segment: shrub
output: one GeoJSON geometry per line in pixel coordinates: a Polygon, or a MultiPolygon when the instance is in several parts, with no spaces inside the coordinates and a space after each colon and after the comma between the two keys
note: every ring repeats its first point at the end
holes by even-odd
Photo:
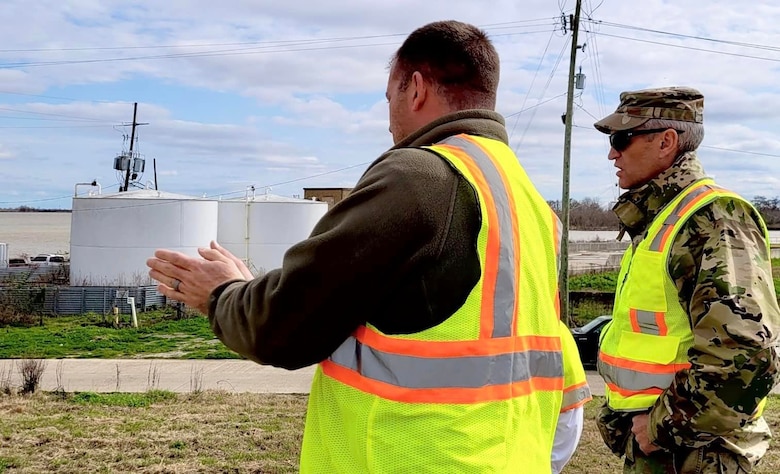
{"type": "Polygon", "coordinates": [[[22,379],[21,394],[31,394],[37,391],[47,364],[46,360],[42,359],[24,359],[16,363],[22,379]]]}

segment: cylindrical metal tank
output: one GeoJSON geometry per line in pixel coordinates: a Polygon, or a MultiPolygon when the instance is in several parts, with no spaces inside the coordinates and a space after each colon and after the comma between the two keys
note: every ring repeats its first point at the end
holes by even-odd
{"type": "Polygon", "coordinates": [[[8,244],[6,243],[0,243],[0,268],[4,268],[8,267],[8,244]]]}
{"type": "Polygon", "coordinates": [[[159,248],[166,248],[197,256],[197,247],[207,247],[210,241],[217,239],[218,201],[168,193],[147,189],[119,193],[73,198],[72,206],[70,252],[70,285],[75,286],[131,286],[152,284],[145,261],[159,248]]]}
{"type": "Polygon", "coordinates": [[[218,242],[232,253],[246,262],[253,274],[260,275],[270,270],[281,267],[284,254],[291,246],[307,238],[320,218],[328,211],[327,202],[291,198],[268,194],[248,195],[241,199],[219,201],[218,242]]]}

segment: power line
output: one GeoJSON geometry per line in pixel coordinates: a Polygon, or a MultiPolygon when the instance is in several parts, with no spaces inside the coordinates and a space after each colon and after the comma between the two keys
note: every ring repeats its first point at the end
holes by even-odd
{"type": "Polygon", "coordinates": [[[733,149],[721,147],[709,146],[700,146],[700,148],[705,148],[718,150],[731,152],[747,154],[754,155],[771,157],[780,158],[780,154],[773,154],[761,152],[757,152],[742,150],[733,149]]]}
{"type": "Polygon", "coordinates": [[[588,19],[591,23],[610,27],[619,28],[648,32],[670,36],[687,39],[693,39],[721,44],[724,44],[749,48],[773,51],[780,51],[780,47],[754,43],[740,42],[736,41],[719,39],[708,37],[684,34],[636,26],[617,23],[600,21],[588,19]]]}
{"type": "MultiPolygon", "coordinates": [[[[43,98],[75,102],[81,101],[84,99],[79,99],[63,97],[35,94],[16,92],[0,90],[0,94],[16,95],[23,96],[43,98]]],[[[87,102],[104,103],[126,103],[126,101],[118,101],[96,100],[87,100],[87,102]]]]}
{"type": "Polygon", "coordinates": [[[82,125],[60,126],[8,126],[0,125],[0,129],[61,129],[84,128],[91,128],[112,127],[112,124],[104,124],[102,125],[82,125]]]}
{"type": "MultiPolygon", "coordinates": [[[[175,59],[197,57],[230,56],[253,54],[264,54],[345,49],[379,46],[398,45],[397,41],[390,42],[368,43],[349,45],[330,45],[318,47],[296,47],[328,43],[333,41],[312,40],[293,44],[287,44],[276,50],[277,45],[195,52],[152,55],[72,60],[48,61],[7,63],[0,65],[5,68],[14,68],[37,67],[100,63],[162,59],[175,59]]],[[[549,29],[533,31],[527,31],[493,34],[492,37],[521,35],[541,33],[548,33],[549,29]]],[[[518,28],[519,27],[504,27],[506,28],[518,28]]]]}
{"type": "MultiPolygon", "coordinates": [[[[202,43],[130,46],[69,47],[13,49],[0,49],[0,53],[41,52],[92,51],[133,50],[160,49],[195,48],[234,46],[265,45],[314,44],[319,43],[336,42],[408,36],[408,33],[393,33],[378,35],[361,35],[341,37],[295,39],[289,40],[273,40],[232,42],[202,43]]],[[[503,22],[480,25],[479,28],[492,29],[519,28],[541,26],[548,26],[551,17],[503,22]],[[527,23],[537,23],[546,21],[546,23],[527,25],[527,23]]]]}
{"type": "MultiPolygon", "coordinates": [[[[518,115],[522,113],[540,106],[544,104],[564,96],[566,95],[565,91],[564,93],[558,95],[544,100],[536,104],[520,110],[511,114],[505,116],[505,119],[518,115]]],[[[511,138],[511,133],[510,136],[511,138]]]]}
{"type": "Polygon", "coordinates": [[[742,54],[694,47],[688,46],[678,45],[656,41],[628,37],[600,32],[594,32],[594,34],[633,41],[659,45],[683,49],[712,53],[744,58],[761,60],[775,62],[780,62],[780,59],[769,58],[765,57],[742,54]]]}
{"type": "MultiPolygon", "coordinates": [[[[564,55],[565,51],[571,40],[570,37],[567,36],[562,48],[552,69],[548,78],[547,82],[544,87],[539,97],[541,98],[546,92],[564,55]]],[[[522,144],[525,136],[533,121],[538,108],[534,108],[530,118],[528,122],[527,122],[517,146],[515,150],[516,152],[522,144]]]]}
{"type": "Polygon", "coordinates": [[[33,111],[18,109],[8,108],[4,107],[0,107],[0,110],[21,113],[25,113],[29,114],[49,116],[60,117],[82,121],[102,122],[102,120],[91,118],[75,116],[62,114],[42,112],[33,111]]]}
{"type": "MultiPolygon", "coordinates": [[[[526,92],[525,96],[521,105],[521,112],[511,115],[517,115],[517,119],[515,121],[511,131],[510,130],[509,134],[510,139],[514,133],[516,127],[519,122],[519,118],[520,113],[524,110],[527,100],[534,85],[537,77],[545,58],[546,58],[547,52],[554,36],[555,29],[551,33],[547,43],[541,56],[533,77],[531,82],[526,92]]],[[[508,118],[508,116],[504,118],[508,118]]]]}

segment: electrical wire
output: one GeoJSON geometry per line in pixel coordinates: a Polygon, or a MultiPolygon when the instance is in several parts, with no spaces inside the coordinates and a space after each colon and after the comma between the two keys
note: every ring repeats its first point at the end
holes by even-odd
{"type": "Polygon", "coordinates": [[[4,107],[0,107],[0,110],[5,111],[38,115],[50,116],[57,117],[62,117],[75,120],[81,121],[100,122],[104,122],[103,120],[91,118],[69,115],[53,113],[41,112],[25,110],[9,108],[4,107]]]}
{"type": "Polygon", "coordinates": [[[558,98],[563,97],[568,93],[565,92],[558,95],[544,100],[536,104],[520,110],[520,111],[507,115],[505,115],[505,119],[521,114],[526,111],[533,109],[558,98]]]}
{"type": "MultiPolygon", "coordinates": [[[[396,37],[406,37],[410,33],[392,33],[379,35],[361,35],[342,37],[318,38],[283,40],[270,40],[237,42],[203,43],[156,45],[130,46],[70,47],[44,48],[16,49],[0,49],[0,53],[39,52],[91,51],[159,49],[194,48],[233,46],[266,45],[280,45],[337,42],[396,37]]],[[[525,25],[529,23],[549,22],[550,18],[541,18],[494,23],[479,25],[480,28],[493,29],[530,27],[535,26],[545,26],[546,24],[525,25]]]]}
{"type": "MultiPolygon", "coordinates": [[[[565,51],[571,40],[571,38],[567,36],[567,38],[563,45],[559,54],[546,83],[539,97],[540,99],[546,92],[563,57],[565,51]]],[[[517,153],[524,140],[526,134],[534,120],[538,108],[534,108],[528,122],[527,122],[520,139],[514,151],[517,153]]]]}
{"type": "Polygon", "coordinates": [[[708,37],[684,34],[636,26],[610,22],[599,21],[588,19],[590,23],[610,27],[626,29],[637,31],[649,32],[669,36],[686,39],[691,39],[735,46],[772,51],[780,51],[780,47],[754,43],[740,42],[736,41],[719,39],[708,37]]]}
{"type": "MultiPolygon", "coordinates": [[[[510,140],[513,135],[520,118],[519,116],[522,111],[525,110],[525,105],[532,89],[538,76],[538,74],[545,59],[550,45],[554,36],[555,30],[551,33],[547,43],[541,56],[539,62],[535,71],[531,82],[527,89],[525,96],[521,105],[521,112],[516,113],[511,115],[518,115],[511,130],[509,134],[510,140]]],[[[504,118],[508,118],[508,116],[504,118]]]]}
{"type": "MultiPolygon", "coordinates": [[[[282,48],[276,49],[277,45],[195,52],[163,54],[155,55],[102,58],[71,60],[23,62],[0,64],[0,67],[11,69],[20,68],[85,64],[163,59],[174,59],[198,57],[231,56],[253,54],[266,54],[343,49],[393,45],[398,45],[397,41],[390,42],[368,43],[349,45],[329,45],[318,47],[297,47],[327,43],[332,41],[311,40],[292,44],[285,44],[282,48]]],[[[493,34],[492,37],[509,36],[542,33],[547,33],[549,29],[543,30],[493,34]]],[[[500,27],[495,29],[519,28],[520,26],[513,27],[500,27]]],[[[530,25],[534,26],[548,26],[546,25],[530,25]]]]}
{"type": "Polygon", "coordinates": [[[736,53],[702,48],[679,45],[643,39],[629,37],[605,33],[603,32],[593,32],[597,35],[627,40],[671,47],[696,51],[706,52],[736,57],[774,62],[780,62],[780,59],[736,53]]]}

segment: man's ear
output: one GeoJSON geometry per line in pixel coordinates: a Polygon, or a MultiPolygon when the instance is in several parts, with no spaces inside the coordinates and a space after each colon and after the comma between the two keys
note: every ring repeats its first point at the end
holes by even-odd
{"type": "Polygon", "coordinates": [[[419,71],[415,71],[412,76],[410,82],[411,89],[413,90],[413,97],[411,98],[412,110],[415,111],[419,111],[424,106],[429,90],[427,85],[423,77],[419,71]]]}
{"type": "Polygon", "coordinates": [[[659,147],[661,152],[661,157],[672,160],[676,159],[677,151],[679,148],[679,137],[676,131],[668,128],[662,135],[659,147]]]}

